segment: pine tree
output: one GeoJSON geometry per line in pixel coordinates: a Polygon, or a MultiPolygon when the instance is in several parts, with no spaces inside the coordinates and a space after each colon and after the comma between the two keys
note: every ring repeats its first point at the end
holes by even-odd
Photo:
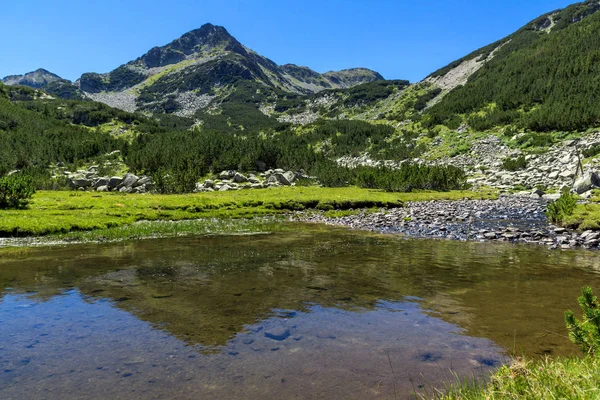
{"type": "Polygon", "coordinates": [[[577,345],[585,353],[594,356],[600,347],[600,312],[598,300],[593,294],[591,286],[582,288],[582,296],[578,297],[578,302],[583,312],[583,319],[579,321],[571,310],[565,312],[565,320],[571,341],[577,345]]]}

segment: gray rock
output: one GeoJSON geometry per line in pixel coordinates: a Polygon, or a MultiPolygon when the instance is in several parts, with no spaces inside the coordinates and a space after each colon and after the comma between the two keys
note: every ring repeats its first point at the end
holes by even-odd
{"type": "Polygon", "coordinates": [[[214,188],[215,183],[214,182],[213,180],[205,180],[203,184],[201,185],[205,188],[214,188]]]}
{"type": "Polygon", "coordinates": [[[135,188],[147,185],[147,184],[151,183],[151,178],[147,176],[143,176],[141,177],[131,186],[135,188]]]}
{"type": "Polygon", "coordinates": [[[568,244],[569,242],[569,238],[566,236],[557,236],[556,239],[557,243],[560,244],[568,244]]]}
{"type": "Polygon", "coordinates": [[[130,193],[134,190],[130,187],[128,186],[124,186],[119,189],[119,192],[124,193],[130,193]]]}
{"type": "Polygon", "coordinates": [[[99,178],[93,183],[92,187],[95,189],[97,189],[102,186],[107,186],[108,188],[109,183],[109,179],[107,178],[99,178]]]}
{"type": "Polygon", "coordinates": [[[96,191],[99,192],[108,192],[109,190],[108,186],[106,185],[102,185],[104,186],[100,186],[96,188],[96,191]]]}
{"type": "Polygon", "coordinates": [[[564,171],[558,174],[560,175],[557,176],[564,178],[571,178],[575,176],[575,171],[567,169],[567,170],[564,171]]]}
{"type": "Polygon", "coordinates": [[[550,173],[548,177],[551,179],[555,180],[556,179],[559,177],[559,173],[561,172],[558,171],[554,171],[550,173]]]}
{"type": "Polygon", "coordinates": [[[123,178],[115,176],[110,178],[108,184],[109,188],[115,188],[121,184],[123,180],[123,178]]]}
{"type": "Polygon", "coordinates": [[[290,184],[294,183],[296,180],[296,175],[295,173],[291,171],[288,171],[283,174],[283,175],[290,184]]]}
{"type": "Polygon", "coordinates": [[[587,172],[582,176],[578,179],[576,181],[573,188],[574,192],[578,194],[581,194],[590,190],[595,187],[600,186],[600,177],[594,172],[587,172]]]}
{"type": "Polygon", "coordinates": [[[224,180],[230,179],[234,177],[236,173],[236,171],[222,171],[219,175],[219,179],[224,180]]]}
{"type": "Polygon", "coordinates": [[[82,178],[77,178],[79,179],[74,179],[71,181],[73,186],[76,188],[84,188],[91,187],[93,182],[91,180],[82,178]]]}
{"type": "Polygon", "coordinates": [[[287,179],[283,173],[274,172],[268,179],[267,182],[270,183],[278,183],[282,185],[289,186],[291,185],[291,182],[287,179]]]}
{"type": "Polygon", "coordinates": [[[239,183],[243,183],[248,182],[248,178],[244,175],[238,172],[237,171],[233,177],[234,182],[239,183]]]}
{"type": "Polygon", "coordinates": [[[542,197],[543,199],[550,200],[554,201],[559,199],[561,195],[559,194],[561,193],[555,193],[551,194],[544,194],[542,197]]]}
{"type": "Polygon", "coordinates": [[[123,178],[123,180],[119,186],[118,188],[120,189],[124,187],[126,187],[133,188],[139,179],[139,177],[133,174],[129,173],[127,173],[123,178]]]}
{"type": "Polygon", "coordinates": [[[219,191],[227,191],[232,190],[232,187],[227,184],[225,184],[221,186],[218,190],[219,191]]]}

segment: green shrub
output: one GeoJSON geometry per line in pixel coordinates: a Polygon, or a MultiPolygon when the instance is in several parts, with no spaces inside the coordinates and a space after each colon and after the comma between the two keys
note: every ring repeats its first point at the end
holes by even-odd
{"type": "Polygon", "coordinates": [[[0,209],[17,208],[22,208],[26,207],[30,199],[35,192],[35,187],[33,183],[33,178],[19,174],[14,174],[0,178],[0,209]]]}
{"type": "Polygon", "coordinates": [[[317,164],[316,164],[312,171],[322,185],[328,187],[343,187],[353,185],[355,180],[355,172],[351,169],[339,166],[335,161],[323,161],[317,164]]]}
{"type": "Polygon", "coordinates": [[[366,188],[375,188],[382,189],[389,192],[409,192],[415,190],[431,190],[444,191],[464,189],[466,186],[466,176],[463,170],[459,168],[451,166],[428,166],[413,164],[403,164],[398,169],[384,168],[375,168],[363,167],[356,170],[356,184],[361,187],[366,188]]]}
{"type": "Polygon", "coordinates": [[[554,143],[554,139],[551,134],[541,133],[528,133],[523,135],[516,139],[517,144],[522,148],[537,147],[551,147],[554,143]]]}
{"type": "Polygon", "coordinates": [[[583,156],[586,158],[594,157],[600,154],[600,145],[596,145],[582,151],[583,156]]]}
{"type": "Polygon", "coordinates": [[[313,172],[324,186],[333,187],[356,185],[363,188],[374,189],[380,189],[390,192],[409,192],[415,190],[432,190],[441,191],[458,190],[466,188],[466,175],[462,169],[451,166],[426,166],[414,164],[404,164],[397,168],[388,168],[360,167],[352,169],[340,166],[336,162],[321,162],[313,172]]]}
{"type": "Polygon", "coordinates": [[[600,345],[600,311],[597,297],[593,295],[592,287],[584,287],[582,290],[582,295],[577,299],[583,313],[583,319],[579,321],[571,310],[565,312],[565,322],[569,333],[569,337],[573,343],[577,345],[584,353],[591,355],[595,355],[600,345]]]}
{"type": "Polygon", "coordinates": [[[508,171],[514,171],[521,170],[527,168],[527,162],[525,158],[526,157],[522,155],[516,158],[506,158],[503,162],[503,169],[507,170],[508,171]]]}
{"type": "Polygon", "coordinates": [[[560,198],[548,205],[547,211],[546,213],[549,219],[554,223],[559,223],[563,221],[565,217],[572,215],[575,209],[577,201],[576,196],[568,191],[564,191],[560,198]]]}

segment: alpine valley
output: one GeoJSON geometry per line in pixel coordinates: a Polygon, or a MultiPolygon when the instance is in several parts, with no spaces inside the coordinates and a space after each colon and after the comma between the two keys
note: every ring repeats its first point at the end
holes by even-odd
{"type": "MultiPolygon", "coordinates": [[[[18,76],[5,77],[0,92],[0,173],[24,169],[40,177],[40,187],[55,186],[64,171],[76,171],[94,164],[104,165],[104,173],[130,172],[173,178],[181,184],[172,191],[196,191],[200,179],[223,170],[260,171],[278,168],[297,171],[319,178],[324,185],[341,185],[354,179],[348,171],[361,167],[397,167],[402,164],[456,167],[465,171],[468,184],[474,187],[493,187],[508,191],[559,189],[572,184],[578,164],[578,154],[583,154],[583,165],[593,169],[600,161],[600,100],[600,2],[588,1],[542,15],[516,32],[439,69],[420,82],[384,79],[381,75],[364,67],[320,74],[306,67],[289,64],[280,66],[244,46],[222,27],[207,24],[106,73],[86,73],[73,83],[43,69],[18,76]]],[[[584,184],[578,192],[587,193],[593,186],[584,184]]]]}
{"type": "MultiPolygon", "coordinates": [[[[223,27],[207,24],[108,72],[86,72],[73,82],[45,69],[5,77],[0,84],[0,318],[0,399],[290,399],[600,399],[600,305],[591,287],[600,283],[600,0],[589,0],[544,14],[513,33],[433,72],[421,81],[389,80],[365,66],[323,73],[293,64],[280,65],[244,46],[223,27]],[[570,312],[578,292],[583,319],[570,312]]],[[[34,1],[11,3],[57,26],[61,7],[34,1]],[[41,5],[59,13],[47,16],[41,5]]],[[[406,2],[399,2],[388,15],[393,24],[404,22],[406,2]]],[[[393,2],[363,3],[378,20],[393,2]]],[[[123,21],[140,18],[138,6],[118,9],[123,21]]],[[[317,2],[302,5],[307,16],[328,15],[317,2]]],[[[270,9],[247,1],[251,11],[270,16],[270,9]]],[[[143,4],[164,21],[159,2],[143,4]]],[[[64,12],[66,29],[81,11],[64,12]]],[[[370,28],[361,13],[355,32],[370,28]]],[[[205,2],[189,2],[182,8],[200,10],[205,2]]],[[[484,26],[491,15],[478,15],[477,26],[484,26]]],[[[450,14],[437,12],[443,23],[452,24],[450,14]]],[[[213,2],[217,10],[231,11],[231,5],[213,2]]],[[[290,13],[281,2],[273,1],[279,12],[290,13]]]]}

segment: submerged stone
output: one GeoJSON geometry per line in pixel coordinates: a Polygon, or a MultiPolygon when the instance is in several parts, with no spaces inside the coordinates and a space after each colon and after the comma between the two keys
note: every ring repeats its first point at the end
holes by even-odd
{"type": "Polygon", "coordinates": [[[280,327],[282,328],[277,328],[271,329],[267,331],[264,333],[265,337],[278,341],[282,341],[286,339],[290,336],[290,331],[286,328],[280,327]]]}

